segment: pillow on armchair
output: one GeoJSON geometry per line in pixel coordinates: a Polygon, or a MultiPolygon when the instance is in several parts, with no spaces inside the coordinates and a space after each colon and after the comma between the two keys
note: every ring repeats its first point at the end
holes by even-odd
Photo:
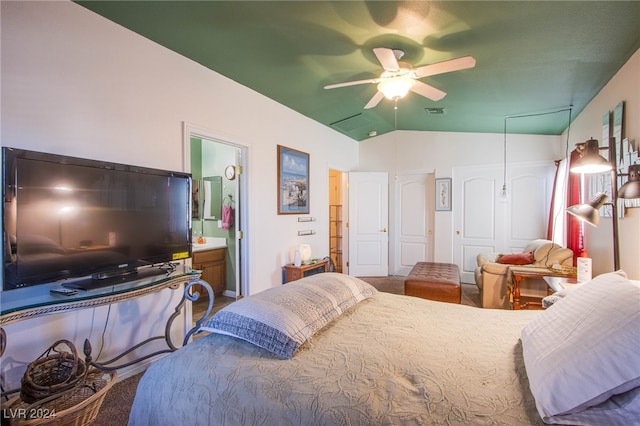
{"type": "Polygon", "coordinates": [[[534,254],[531,250],[531,252],[518,253],[508,254],[502,254],[498,255],[496,261],[501,264],[520,265],[526,265],[534,263],[534,254]]]}

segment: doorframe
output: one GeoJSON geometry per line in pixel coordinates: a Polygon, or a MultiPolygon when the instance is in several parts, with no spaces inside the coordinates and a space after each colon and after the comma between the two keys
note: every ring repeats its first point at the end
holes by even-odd
{"type": "MultiPolygon", "coordinates": [[[[248,171],[249,145],[232,137],[183,121],[183,167],[185,172],[191,172],[190,141],[192,137],[209,140],[239,149],[240,153],[237,166],[241,167],[242,171],[238,179],[238,191],[239,197],[236,212],[236,249],[235,258],[236,262],[235,281],[235,295],[239,297],[250,294],[249,264],[250,242],[248,225],[249,221],[249,211],[248,204],[249,198],[248,171]]],[[[191,311],[191,304],[186,307],[191,311]]],[[[189,318],[192,313],[188,312],[189,318]]]]}
{"type": "MultiPolygon", "coordinates": [[[[342,238],[342,261],[340,266],[343,274],[348,274],[348,264],[349,252],[348,247],[349,241],[348,228],[347,226],[349,209],[348,202],[348,186],[349,172],[334,167],[328,166],[327,173],[327,177],[329,178],[332,170],[340,174],[340,201],[342,208],[342,218],[340,224],[340,230],[342,238]]],[[[330,206],[330,194],[329,196],[328,205],[330,206]]],[[[329,217],[330,215],[330,207],[329,208],[329,217]]],[[[329,249],[330,247],[330,241],[329,243],[329,249]]]]}

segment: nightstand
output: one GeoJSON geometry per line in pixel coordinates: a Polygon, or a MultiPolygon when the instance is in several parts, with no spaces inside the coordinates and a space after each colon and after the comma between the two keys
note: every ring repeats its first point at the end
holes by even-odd
{"type": "Polygon", "coordinates": [[[297,267],[292,264],[288,264],[284,266],[285,274],[284,283],[287,283],[308,276],[314,275],[320,273],[328,272],[329,265],[329,261],[325,259],[326,260],[318,260],[314,263],[306,264],[297,267]]]}

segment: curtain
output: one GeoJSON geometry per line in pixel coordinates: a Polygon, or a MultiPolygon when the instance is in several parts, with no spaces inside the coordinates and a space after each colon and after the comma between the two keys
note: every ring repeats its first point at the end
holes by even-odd
{"type": "Polygon", "coordinates": [[[554,176],[553,186],[550,206],[550,210],[548,219],[547,234],[547,239],[553,241],[554,224],[555,220],[556,199],[556,195],[558,191],[557,184],[558,186],[558,176],[560,160],[555,161],[556,170],[554,176]]]}
{"type": "MultiPolygon", "coordinates": [[[[584,225],[582,221],[565,212],[567,227],[567,247],[573,251],[574,255],[574,265],[576,265],[576,258],[584,255],[584,225]]],[[[567,177],[567,192],[566,205],[569,206],[576,204],[582,203],[581,194],[581,175],[577,173],[569,173],[567,177]]],[[[578,160],[579,156],[578,152],[574,149],[570,154],[569,169],[573,163],[578,160]]]]}
{"type": "Polygon", "coordinates": [[[567,238],[565,216],[565,212],[567,205],[567,177],[568,167],[567,169],[568,160],[564,159],[555,161],[556,167],[556,173],[554,178],[553,189],[550,212],[549,216],[547,234],[547,238],[555,243],[567,248],[567,238]]]}

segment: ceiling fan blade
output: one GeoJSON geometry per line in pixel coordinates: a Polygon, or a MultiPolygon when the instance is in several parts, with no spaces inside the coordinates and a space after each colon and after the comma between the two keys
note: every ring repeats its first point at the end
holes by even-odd
{"type": "Polygon", "coordinates": [[[476,65],[476,61],[471,55],[459,58],[445,61],[433,64],[427,65],[414,69],[414,72],[417,78],[440,74],[465,69],[472,68],[476,65]]]}
{"type": "Polygon", "coordinates": [[[377,78],[373,78],[375,79],[370,79],[353,81],[340,83],[332,84],[324,86],[324,89],[330,89],[344,87],[362,84],[369,83],[379,83],[381,79],[377,78]]]}
{"type": "Polygon", "coordinates": [[[411,91],[421,95],[434,101],[440,100],[446,96],[446,92],[440,90],[434,87],[419,81],[415,81],[413,85],[410,88],[411,91]]]}
{"type": "Polygon", "coordinates": [[[385,70],[398,71],[400,68],[396,57],[392,49],[384,48],[374,48],[373,51],[375,55],[385,70]]]}
{"type": "Polygon", "coordinates": [[[373,108],[384,98],[384,94],[382,92],[378,91],[376,93],[365,106],[364,109],[369,109],[373,108]]]}

